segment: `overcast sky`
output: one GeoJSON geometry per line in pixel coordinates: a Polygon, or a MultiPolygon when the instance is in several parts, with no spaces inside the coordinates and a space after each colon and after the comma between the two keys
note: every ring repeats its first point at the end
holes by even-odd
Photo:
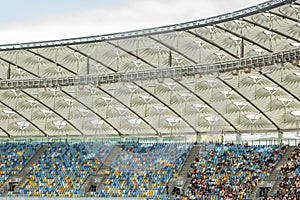
{"type": "Polygon", "coordinates": [[[0,12],[0,44],[17,43],[47,40],[70,38],[105,34],[153,27],[172,24],[206,18],[252,6],[266,1],[264,0],[168,0],[0,0],[1,5],[0,12]]]}

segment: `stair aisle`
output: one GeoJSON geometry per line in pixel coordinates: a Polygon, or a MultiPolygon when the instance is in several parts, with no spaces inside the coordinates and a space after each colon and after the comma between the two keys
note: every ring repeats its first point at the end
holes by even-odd
{"type": "Polygon", "coordinates": [[[276,166],[275,168],[270,175],[266,180],[267,181],[277,181],[271,189],[269,193],[269,195],[273,194],[276,190],[277,191],[280,181],[278,178],[278,176],[280,173],[281,167],[287,162],[289,157],[295,148],[295,146],[289,146],[284,155],[276,166]]]}
{"type": "Polygon", "coordinates": [[[87,193],[88,193],[88,189],[90,188],[92,184],[96,182],[95,179],[101,180],[97,185],[97,191],[100,189],[105,182],[108,177],[108,175],[107,171],[111,163],[119,152],[120,150],[120,145],[116,144],[112,149],[109,154],[105,159],[103,162],[103,164],[97,172],[96,175],[93,175],[87,178],[86,182],[83,184],[80,190],[81,191],[87,193]]]}
{"type": "MultiPolygon", "coordinates": [[[[192,146],[192,147],[184,163],[183,167],[182,167],[180,172],[178,178],[175,178],[170,181],[169,186],[169,195],[173,191],[177,184],[177,180],[178,182],[179,180],[184,183],[182,187],[183,191],[185,190],[189,183],[190,179],[191,178],[187,178],[187,175],[190,169],[190,166],[191,164],[194,160],[196,155],[199,151],[199,146],[192,146]]],[[[168,191],[165,191],[165,195],[167,192],[168,191]]]]}
{"type": "Polygon", "coordinates": [[[278,176],[280,173],[281,167],[287,162],[288,158],[291,154],[295,147],[296,146],[289,146],[282,157],[273,170],[268,177],[260,181],[250,196],[250,199],[257,199],[258,194],[260,187],[261,186],[266,184],[268,185],[272,185],[271,189],[268,193],[269,196],[275,192],[278,188],[280,180],[278,180],[278,176]]]}
{"type": "Polygon", "coordinates": [[[26,164],[17,175],[13,175],[9,177],[2,187],[1,189],[3,192],[2,191],[2,196],[6,196],[8,194],[9,186],[8,186],[10,182],[14,181],[18,182],[18,184],[15,188],[16,191],[19,187],[24,181],[26,177],[28,171],[35,161],[41,156],[48,146],[49,145],[43,144],[36,152],[34,155],[26,164]]]}

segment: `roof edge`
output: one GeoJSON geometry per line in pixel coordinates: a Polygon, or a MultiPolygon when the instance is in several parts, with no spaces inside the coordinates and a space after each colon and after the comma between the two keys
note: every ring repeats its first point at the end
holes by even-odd
{"type": "Polygon", "coordinates": [[[232,20],[239,19],[243,17],[249,16],[261,12],[265,12],[271,9],[295,2],[297,0],[271,0],[266,2],[232,12],[231,12],[216,16],[192,21],[175,24],[143,29],[130,31],[122,32],[100,35],[81,37],[64,39],[56,40],[52,40],[33,42],[22,43],[4,44],[0,45],[0,51],[15,50],[37,48],[41,48],[59,46],[69,45],[73,45],[97,42],[108,41],[120,39],[130,38],[143,36],[154,35],[158,34],[171,32],[176,31],[182,31],[194,28],[203,27],[203,26],[212,25],[232,20]]]}

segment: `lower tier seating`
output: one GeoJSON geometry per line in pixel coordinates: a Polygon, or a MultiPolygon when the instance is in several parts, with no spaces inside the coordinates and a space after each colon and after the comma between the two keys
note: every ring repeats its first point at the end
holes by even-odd
{"type": "MultiPolygon", "coordinates": [[[[190,167],[188,175],[191,179],[184,196],[189,199],[247,199],[260,180],[268,176],[286,150],[286,146],[275,145],[269,146],[255,146],[226,144],[198,144],[199,151],[193,162],[189,163],[190,167]]],[[[111,163],[108,169],[108,174],[96,191],[88,195],[95,197],[143,197],[153,199],[163,196],[167,185],[171,178],[178,176],[193,144],[167,143],[137,143],[131,142],[119,145],[121,149],[111,163]]],[[[87,143],[49,142],[47,148],[28,170],[25,178],[11,195],[17,196],[82,197],[87,196],[80,189],[90,175],[95,175],[102,165],[104,160],[110,153],[114,145],[94,142],[87,143]]],[[[0,146],[0,169],[2,184],[10,175],[17,174],[44,143],[7,143],[0,146]]],[[[281,172],[281,187],[278,194],[283,194],[297,199],[300,183],[299,174],[300,152],[297,148],[281,172]]]]}
{"type": "Polygon", "coordinates": [[[268,176],[274,167],[283,155],[286,149],[286,146],[280,146],[276,145],[270,146],[258,146],[236,145],[230,144],[226,145],[220,144],[203,144],[199,146],[200,149],[191,166],[188,176],[192,178],[187,191],[186,192],[186,196],[190,198],[201,199],[247,199],[260,180],[268,176]]]}
{"type": "Polygon", "coordinates": [[[37,143],[30,144],[24,143],[2,143],[4,144],[0,144],[0,187],[3,185],[9,176],[18,174],[21,170],[36,152],[41,146],[41,144],[37,143]]]}
{"type": "Polygon", "coordinates": [[[25,181],[21,186],[19,190],[14,192],[14,196],[47,196],[56,197],[83,196],[83,193],[79,190],[89,175],[95,174],[100,168],[102,164],[102,160],[95,157],[95,152],[89,153],[85,145],[89,146],[94,145],[98,146],[97,151],[98,154],[103,156],[103,160],[108,155],[113,145],[106,145],[102,143],[93,144],[89,143],[73,143],[60,142],[58,143],[47,143],[48,147],[40,158],[31,166],[25,181]]]}
{"type": "Polygon", "coordinates": [[[107,197],[143,197],[154,198],[163,194],[163,192],[170,178],[177,176],[186,158],[191,147],[191,144],[144,144],[131,143],[127,144],[123,144],[121,153],[117,155],[114,161],[111,165],[110,173],[108,178],[100,191],[95,194],[96,196],[107,197]]]}
{"type": "Polygon", "coordinates": [[[300,199],[300,150],[299,148],[295,148],[293,152],[291,154],[288,159],[288,161],[281,169],[280,176],[279,174],[280,182],[279,187],[277,191],[274,195],[269,198],[269,200],[281,199],[296,200],[300,199]]]}

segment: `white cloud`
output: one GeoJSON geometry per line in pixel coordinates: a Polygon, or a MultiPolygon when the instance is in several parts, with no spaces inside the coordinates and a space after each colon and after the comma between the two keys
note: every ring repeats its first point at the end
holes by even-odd
{"type": "Polygon", "coordinates": [[[191,0],[187,1],[181,0],[153,0],[149,1],[145,0],[126,0],[120,7],[98,8],[84,12],[71,13],[43,18],[28,22],[22,22],[15,24],[0,27],[0,43],[19,43],[24,42],[57,39],[95,35],[132,30],[184,22],[209,17],[236,10],[262,2],[262,0],[243,1],[237,0],[209,0],[191,0]]]}

